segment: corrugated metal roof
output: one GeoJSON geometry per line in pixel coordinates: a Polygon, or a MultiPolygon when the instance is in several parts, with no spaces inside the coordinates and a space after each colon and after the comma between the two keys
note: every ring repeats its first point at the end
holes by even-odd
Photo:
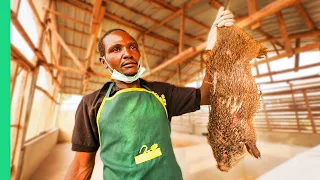
{"type": "MultiPolygon", "coordinates": [[[[128,1],[122,0],[113,0],[137,12],[154,19],[154,21],[149,20],[138,14],[131,12],[124,8],[107,0],[107,12],[113,15],[117,16],[146,30],[154,26],[156,21],[160,22],[167,17],[171,16],[172,12],[164,8],[155,5],[147,0],[132,0],[128,1]]],[[[162,26],[152,31],[152,33],[174,42],[178,45],[171,45],[149,35],[145,36],[145,43],[148,63],[152,68],[164,62],[161,51],[169,51],[173,54],[168,54],[166,59],[174,56],[177,52],[179,40],[180,17],[178,16],[166,24],[177,30],[173,30],[167,27],[162,26]]],[[[60,27],[59,32],[61,36],[70,47],[75,55],[84,62],[89,42],[89,36],[71,31],[60,27]]],[[[209,27],[210,27],[216,15],[217,10],[211,6],[207,0],[201,0],[186,11],[186,17],[191,18],[209,27]]],[[[310,31],[299,14],[293,6],[290,6],[281,10],[289,35],[310,31]]],[[[90,25],[91,21],[92,15],[73,7],[66,5],[64,2],[56,1],[57,11],[80,22],[90,25]]],[[[80,93],[82,90],[82,75],[71,73],[64,73],[63,85],[67,87],[64,91],[70,93],[80,93]]],[[[102,31],[99,37],[105,32],[114,28],[121,28],[125,30],[136,39],[140,33],[138,29],[131,27],[111,18],[104,18],[102,26],[102,31]]],[[[316,27],[320,29],[320,0],[305,0],[302,4],[306,10],[316,27]]],[[[275,15],[271,15],[261,20],[261,30],[272,37],[280,37],[281,35],[275,15]]],[[[188,74],[198,74],[200,68],[200,58],[198,54],[196,57],[192,58],[193,64],[183,63],[181,73],[188,75],[182,76],[182,80],[187,80],[192,78],[188,74]],[[199,64],[198,68],[196,64],[199,64]]],[[[89,35],[89,27],[82,24],[76,23],[65,18],[58,17],[58,26],[70,28],[89,35]]],[[[246,0],[230,1],[230,10],[238,17],[248,16],[246,0]]],[[[167,67],[161,74],[157,73],[149,79],[167,80],[171,75],[169,82],[176,83],[176,66],[167,67]]],[[[185,19],[185,33],[195,36],[208,32],[208,29],[197,25],[185,19]]],[[[109,79],[92,76],[89,81],[88,92],[99,88],[109,79]]],[[[98,73],[109,74],[103,67],[99,65],[99,55],[96,44],[96,49],[93,60],[95,64],[94,71],[98,73]]],[[[62,49],[62,65],[67,67],[78,68],[70,58],[66,51],[62,49]]],[[[180,9],[189,0],[172,0],[170,1],[164,1],[175,9],[180,9]]],[[[206,39],[206,34],[201,38],[204,40],[197,40],[187,41],[191,38],[185,34],[186,47],[198,45],[206,39]]],[[[250,29],[246,29],[249,34],[254,38],[258,40],[266,39],[263,35],[255,30],[250,29]]],[[[272,0],[260,0],[258,3],[259,10],[274,1],[272,0]]],[[[317,41],[314,37],[301,39],[301,45],[317,41]]],[[[93,5],[96,0],[84,0],[83,2],[93,5]]],[[[262,43],[270,49],[273,49],[269,41],[262,43]]],[[[292,47],[295,47],[295,40],[291,40],[292,47]]],[[[83,5],[78,4],[77,6],[86,9],[83,5]]],[[[68,2],[75,4],[74,0],[69,0],[68,2]]],[[[280,44],[282,44],[282,40],[279,40],[280,44]]],[[[222,4],[224,2],[217,0],[222,4]]],[[[91,8],[86,10],[92,11],[91,8]]]]}

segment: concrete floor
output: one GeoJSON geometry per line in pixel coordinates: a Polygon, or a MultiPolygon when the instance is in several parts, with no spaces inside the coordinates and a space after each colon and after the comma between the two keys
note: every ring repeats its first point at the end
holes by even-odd
{"type": "MultiPolygon", "coordinates": [[[[258,160],[248,155],[235,167],[227,173],[219,171],[216,167],[216,163],[213,157],[211,148],[206,142],[206,138],[201,136],[187,135],[189,134],[172,133],[172,140],[176,157],[179,164],[182,170],[184,179],[187,180],[210,180],[215,179],[224,180],[222,179],[248,180],[255,179],[268,171],[299,153],[309,149],[306,147],[272,143],[262,142],[258,142],[258,147],[262,153],[262,158],[258,160]]],[[[31,180],[62,180],[73,158],[74,154],[71,150],[71,143],[65,143],[63,144],[57,144],[49,156],[45,159],[31,178],[31,180]]],[[[91,179],[96,180],[102,179],[102,164],[100,160],[99,153],[97,153],[96,165],[91,179]]]]}

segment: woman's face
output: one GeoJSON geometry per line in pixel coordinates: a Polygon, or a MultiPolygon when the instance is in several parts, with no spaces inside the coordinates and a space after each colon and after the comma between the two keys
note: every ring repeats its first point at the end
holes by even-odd
{"type": "MultiPolygon", "coordinates": [[[[132,76],[136,74],[138,72],[139,66],[140,53],[139,51],[137,42],[127,33],[119,30],[117,30],[109,34],[104,38],[103,42],[105,50],[105,58],[111,67],[121,73],[128,76],[132,76]]],[[[100,58],[100,62],[106,67],[106,63],[101,59],[100,58]]]]}

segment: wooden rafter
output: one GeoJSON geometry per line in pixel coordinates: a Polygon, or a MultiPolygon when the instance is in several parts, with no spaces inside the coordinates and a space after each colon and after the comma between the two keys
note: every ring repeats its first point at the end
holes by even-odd
{"type": "MultiPolygon", "coordinates": [[[[42,52],[37,49],[31,40],[31,39],[22,26],[17,18],[17,17],[15,13],[11,11],[11,20],[12,22],[15,26],[21,35],[27,43],[28,45],[33,51],[37,57],[40,61],[45,61],[46,63],[46,59],[42,52]]],[[[52,78],[53,82],[57,85],[60,90],[61,86],[58,80],[54,77],[53,73],[50,68],[45,67],[46,71],[49,73],[52,78]]]]}
{"type": "MultiPolygon", "coordinates": [[[[276,75],[285,73],[294,71],[295,69],[296,68],[292,68],[288,69],[279,71],[272,71],[274,72],[260,74],[259,76],[253,76],[256,78],[260,78],[265,76],[276,75]]],[[[315,67],[320,66],[320,63],[314,63],[316,64],[312,64],[303,66],[299,66],[298,70],[307,69],[313,67],[315,67]]]]}
{"type": "MultiPolygon", "coordinates": [[[[124,25],[140,33],[146,32],[144,31],[148,30],[132,22],[108,12],[105,12],[105,18],[116,23],[124,25]]],[[[81,3],[86,9],[83,8],[69,2],[63,1],[59,1],[59,2],[71,7],[75,8],[90,15],[91,15],[92,12],[89,10],[87,9],[92,9],[93,6],[91,4],[85,3],[79,0],[70,0],[73,2],[77,3],[81,3]]],[[[167,44],[171,46],[177,46],[178,44],[176,41],[172,40],[154,33],[149,33],[147,36],[152,38],[158,41],[160,41],[167,44]]]]}
{"type": "MultiPolygon", "coordinates": [[[[299,38],[312,37],[320,36],[320,30],[315,30],[311,31],[305,32],[293,34],[288,36],[289,39],[295,39],[299,38]]],[[[267,38],[260,41],[260,42],[273,41],[281,39],[283,37],[270,37],[272,38],[267,38]]]]}
{"type": "MultiPolygon", "coordinates": [[[[259,33],[267,39],[273,38],[272,37],[272,36],[263,31],[259,28],[257,27],[253,27],[255,28],[251,28],[255,31],[259,33]]],[[[211,6],[212,6],[217,9],[218,9],[223,6],[223,5],[218,2],[215,0],[211,0],[210,2],[211,6]]],[[[237,17],[234,13],[234,16],[236,23],[240,22],[246,19],[247,17],[248,19],[248,16],[242,17],[237,17]]],[[[284,47],[279,42],[275,41],[274,43],[283,49],[284,47]]],[[[252,13],[251,11],[251,15],[257,12],[256,11],[255,9],[252,13]]],[[[256,5],[255,4],[254,6],[250,7],[253,8],[257,9],[256,5]]],[[[246,0],[249,1],[258,1],[256,0],[246,0]]],[[[261,21],[256,21],[259,22],[255,24],[257,24],[261,21]]]]}
{"type": "MultiPolygon", "coordinates": [[[[294,68],[297,69],[298,69],[300,58],[300,53],[299,53],[295,55],[295,59],[294,68]]],[[[299,48],[300,46],[300,39],[298,39],[300,38],[296,39],[296,44],[295,48],[299,48]]]]}
{"type": "Polygon", "coordinates": [[[320,47],[320,41],[317,42],[312,44],[309,44],[302,47],[294,49],[293,52],[294,53],[290,53],[286,52],[279,55],[275,56],[272,57],[267,59],[261,60],[255,63],[252,63],[253,66],[258,64],[262,64],[268,62],[274,61],[279,59],[282,58],[290,56],[294,54],[297,54],[302,52],[309,51],[313,49],[318,48],[320,47]]]}
{"type": "Polygon", "coordinates": [[[279,80],[275,81],[275,80],[272,82],[263,82],[259,83],[260,85],[265,84],[271,84],[280,83],[287,82],[296,81],[315,78],[320,78],[320,75],[309,75],[311,76],[307,76],[296,78],[292,78],[283,80],[279,80]]]}
{"type": "Polygon", "coordinates": [[[20,7],[21,0],[11,0],[12,4],[12,11],[15,12],[16,15],[18,15],[20,7]]]}
{"type": "MultiPolygon", "coordinates": [[[[238,25],[239,27],[244,28],[260,20],[269,15],[273,14],[281,9],[293,4],[298,0],[276,0],[258,11],[251,16],[241,21],[238,25]]],[[[185,50],[169,60],[163,63],[151,70],[151,72],[149,73],[144,74],[143,77],[146,78],[150,76],[151,74],[161,70],[173,64],[175,64],[180,63],[187,59],[204,50],[206,45],[205,41],[204,43],[202,43],[197,46],[189,48],[185,50]]]]}
{"type": "Polygon", "coordinates": [[[185,30],[184,32],[185,28],[184,30],[185,20],[185,9],[183,8],[181,13],[180,20],[180,30],[179,45],[179,53],[181,53],[183,51],[184,47],[184,38],[185,30]]]}
{"type": "Polygon", "coordinates": [[[296,102],[293,90],[293,87],[291,83],[290,82],[286,82],[289,84],[291,92],[291,96],[293,104],[295,115],[297,126],[298,130],[300,131],[300,130],[299,115],[298,115],[296,102]]]}
{"type": "Polygon", "coordinates": [[[28,45],[32,50],[36,50],[36,48],[31,39],[21,24],[17,18],[17,16],[15,12],[11,11],[11,21],[16,28],[24,39],[28,45]]]}
{"type": "Polygon", "coordinates": [[[306,89],[302,90],[305,102],[305,105],[308,112],[308,116],[310,120],[311,125],[313,133],[317,133],[317,131],[313,116],[311,107],[310,106],[306,90],[304,90],[306,89]]]}
{"type": "Polygon", "coordinates": [[[56,38],[64,49],[65,49],[68,54],[73,60],[76,65],[83,71],[85,70],[85,68],[83,64],[82,64],[78,58],[72,51],[68,46],[61,36],[60,35],[55,29],[50,26],[50,29],[52,33],[56,38]]]}
{"type": "MultiPolygon", "coordinates": [[[[257,0],[247,0],[248,13],[249,15],[250,16],[256,12],[258,8],[258,5],[257,0]]],[[[253,29],[256,29],[260,27],[261,25],[260,21],[256,21],[258,22],[254,24],[250,27],[253,29]]]]}
{"type": "MultiPolygon", "coordinates": [[[[172,13],[174,13],[180,9],[176,8],[169,4],[164,1],[160,0],[147,0],[147,1],[156,6],[160,8],[163,8],[171,12],[172,13]]],[[[209,32],[210,28],[210,27],[204,24],[199,22],[192,18],[186,16],[186,21],[188,21],[198,26],[208,30],[209,32]]],[[[189,8],[188,6],[187,8],[189,8]]]]}
{"type": "Polygon", "coordinates": [[[295,3],[301,1],[299,0],[276,0],[274,1],[258,11],[251,16],[243,20],[238,23],[238,26],[243,27],[247,27],[257,22],[267,16],[275,13],[286,7],[287,7],[295,3]]]}
{"type": "MultiPolygon", "coordinates": [[[[157,20],[150,17],[150,16],[143,14],[143,12],[139,12],[125,5],[120,3],[115,0],[110,0],[107,2],[110,2],[117,5],[126,10],[139,16],[141,16],[146,19],[156,24],[160,23],[161,22],[157,20]]],[[[187,33],[185,33],[186,36],[191,39],[196,39],[201,41],[201,42],[205,41],[200,38],[202,37],[197,37],[187,33]]],[[[179,33],[179,29],[177,29],[169,25],[165,24],[162,26],[169,29],[172,31],[177,32],[179,33]]]]}
{"type": "Polygon", "coordinates": [[[103,2],[102,0],[97,0],[94,5],[93,9],[90,29],[90,34],[89,45],[87,48],[86,54],[85,57],[86,62],[85,67],[86,73],[84,74],[83,83],[83,89],[82,93],[83,95],[86,91],[88,84],[88,80],[90,77],[88,74],[88,73],[91,67],[92,68],[94,60],[93,60],[95,52],[94,52],[97,39],[98,35],[101,30],[102,23],[104,18],[104,15],[106,10],[106,6],[103,2]]]}
{"type": "Polygon", "coordinates": [[[86,27],[90,28],[90,24],[88,24],[82,21],[80,21],[74,18],[67,16],[62,13],[58,12],[54,10],[44,8],[44,10],[45,10],[53,14],[62,18],[63,19],[69,20],[78,24],[80,24],[86,27]]]}
{"type": "Polygon", "coordinates": [[[288,34],[284,20],[284,19],[281,12],[280,11],[276,13],[276,15],[278,22],[279,26],[282,39],[284,43],[285,49],[287,53],[292,54],[292,49],[290,40],[288,36],[288,34]]]}
{"type": "Polygon", "coordinates": [[[90,37],[90,34],[88,33],[86,33],[82,31],[76,30],[77,29],[70,28],[66,26],[61,25],[60,24],[59,29],[64,30],[70,31],[84,36],[89,37],[90,37]]]}
{"type": "Polygon", "coordinates": [[[310,17],[303,6],[302,5],[301,3],[298,3],[294,4],[294,6],[295,8],[302,18],[304,22],[310,30],[315,30],[316,28],[316,27],[312,21],[310,17]]]}
{"type": "Polygon", "coordinates": [[[59,104],[57,100],[51,95],[50,94],[48,91],[39,86],[36,86],[36,90],[37,89],[42,92],[50,99],[54,102],[54,103],[59,104]]]}

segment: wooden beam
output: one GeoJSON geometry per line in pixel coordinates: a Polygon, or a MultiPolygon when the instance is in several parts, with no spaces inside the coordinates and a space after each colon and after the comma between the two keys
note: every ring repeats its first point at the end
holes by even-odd
{"type": "Polygon", "coordinates": [[[277,54],[278,56],[279,54],[279,52],[277,48],[273,42],[270,42],[274,49],[277,54]]]}
{"type": "MultiPolygon", "coordinates": [[[[269,62],[265,63],[267,64],[267,68],[269,75],[271,72],[271,70],[269,62]]],[[[271,74],[270,77],[270,81],[273,82],[273,78],[271,74]]]]}
{"type": "MultiPolygon", "coordinates": [[[[268,131],[271,131],[270,126],[270,124],[267,111],[266,110],[266,105],[264,99],[263,95],[262,97],[261,95],[262,109],[263,107],[262,111],[264,112],[265,119],[267,126],[268,131]]],[[[260,91],[261,89],[260,84],[259,86],[260,91]]]]}
{"type": "Polygon", "coordinates": [[[80,24],[86,27],[90,28],[90,24],[88,24],[84,22],[77,20],[71,17],[65,15],[59,12],[49,9],[43,8],[45,10],[53,14],[62,18],[63,19],[69,20],[78,24],[80,24]]]}
{"type": "MultiPolygon", "coordinates": [[[[255,13],[251,16],[239,22],[238,26],[242,28],[244,28],[251,25],[267,16],[268,16],[280,10],[281,9],[293,4],[294,3],[299,0],[276,0],[260,10],[255,13]]],[[[175,64],[180,63],[205,49],[206,43],[202,43],[195,47],[191,47],[185,50],[179,54],[167,61],[161,64],[152,70],[151,69],[151,73],[147,73],[142,76],[146,78],[150,76],[151,74],[161,70],[173,64],[175,64]]]]}
{"type": "Polygon", "coordinates": [[[300,133],[300,129],[299,116],[297,110],[297,106],[296,101],[294,96],[293,87],[292,89],[292,84],[288,82],[289,86],[290,86],[291,94],[291,98],[293,103],[295,115],[297,126],[297,127],[299,130],[300,133]]]}
{"type": "Polygon", "coordinates": [[[24,150],[23,152],[24,145],[27,129],[29,123],[31,112],[32,107],[34,99],[35,89],[36,84],[38,77],[39,71],[39,67],[37,66],[35,70],[31,73],[31,77],[29,81],[27,79],[29,78],[26,78],[26,82],[22,81],[22,83],[25,83],[26,87],[21,91],[22,93],[21,104],[20,108],[15,108],[19,110],[20,110],[20,114],[17,119],[15,124],[19,127],[17,133],[15,140],[14,151],[15,151],[14,156],[12,159],[12,163],[13,167],[11,173],[11,179],[20,179],[22,161],[24,150]]]}
{"type": "Polygon", "coordinates": [[[50,95],[50,93],[48,91],[39,86],[36,86],[36,90],[37,89],[43,93],[56,104],[59,104],[57,100],[56,101],[52,95],[50,95]]]}
{"type": "Polygon", "coordinates": [[[21,76],[21,83],[19,87],[18,92],[20,94],[22,94],[15,103],[11,105],[11,110],[14,109],[17,111],[13,114],[11,118],[12,123],[10,124],[16,125],[17,129],[13,132],[10,133],[12,133],[11,142],[12,143],[11,147],[12,151],[11,157],[11,178],[14,179],[19,179],[19,170],[21,166],[20,164],[21,160],[21,150],[23,146],[23,141],[21,137],[22,135],[21,130],[22,132],[25,128],[26,129],[23,125],[24,122],[21,117],[23,117],[23,112],[24,98],[24,94],[26,90],[26,86],[28,77],[28,73],[24,72],[21,76]]]}
{"type": "Polygon", "coordinates": [[[83,71],[81,71],[81,70],[69,67],[61,66],[53,64],[43,63],[45,62],[40,62],[40,64],[48,67],[54,69],[56,69],[63,72],[76,73],[82,75],[83,75],[83,71]]]}
{"type": "Polygon", "coordinates": [[[278,21],[279,26],[282,39],[284,43],[285,49],[287,53],[292,54],[292,49],[290,39],[289,39],[287,30],[285,24],[283,17],[281,12],[280,11],[276,13],[276,17],[278,21]]]}
{"type": "Polygon", "coordinates": [[[309,51],[313,49],[318,48],[320,47],[320,41],[317,42],[312,44],[309,44],[302,47],[294,49],[292,54],[291,54],[287,52],[281,54],[267,59],[261,60],[255,63],[252,63],[252,66],[254,66],[258,64],[262,64],[268,62],[269,62],[280,59],[286,57],[291,56],[289,55],[297,54],[302,52],[309,51]]]}
{"type": "Polygon", "coordinates": [[[33,51],[37,49],[36,48],[31,39],[17,18],[17,17],[16,13],[11,10],[11,21],[21,35],[28,45],[33,51]]]}
{"type": "Polygon", "coordinates": [[[89,37],[90,37],[90,34],[88,33],[82,32],[84,31],[79,31],[75,29],[70,28],[66,26],[61,25],[60,24],[59,29],[64,30],[70,31],[84,36],[89,37]]]}
{"type": "MultiPolygon", "coordinates": [[[[291,91],[292,90],[281,90],[283,91],[269,92],[263,93],[263,96],[269,96],[282,95],[286,95],[284,94],[290,95],[291,91]]],[[[319,86],[314,86],[299,88],[293,89],[294,92],[300,92],[304,90],[320,90],[320,86],[318,85],[319,86]]],[[[320,109],[319,107],[315,107],[318,108],[320,109]]]]}
{"type": "Polygon", "coordinates": [[[90,34],[89,45],[87,48],[86,54],[85,57],[86,62],[85,67],[86,73],[84,74],[83,85],[83,89],[82,93],[83,95],[86,91],[88,84],[89,79],[90,77],[88,74],[89,69],[92,68],[94,60],[93,59],[95,54],[94,53],[95,47],[97,40],[98,35],[101,30],[102,24],[104,18],[105,10],[106,12],[106,7],[105,2],[104,4],[102,0],[97,0],[94,5],[92,14],[92,18],[90,30],[90,34]]]}
{"type": "MultiPolygon", "coordinates": [[[[124,9],[130,12],[135,14],[136,15],[141,16],[146,19],[150,21],[151,21],[156,24],[160,23],[161,22],[157,20],[150,17],[151,16],[146,15],[141,12],[139,12],[131,8],[129,8],[129,7],[114,0],[109,0],[107,1],[117,5],[118,6],[119,6],[124,9]]],[[[191,39],[192,38],[193,40],[193,38],[202,42],[205,41],[200,38],[202,37],[197,37],[187,33],[185,33],[186,36],[191,39]]],[[[164,24],[163,26],[168,29],[170,29],[170,30],[175,32],[179,32],[179,29],[175,29],[175,28],[169,25],[164,24]]]]}
{"type": "Polygon", "coordinates": [[[179,53],[181,53],[183,51],[184,47],[184,28],[185,14],[185,10],[183,7],[180,17],[180,30],[179,45],[179,53]]]}
{"type": "Polygon", "coordinates": [[[317,75],[303,76],[305,77],[293,78],[283,80],[279,80],[271,82],[263,82],[259,83],[260,85],[265,84],[273,84],[287,82],[296,81],[315,78],[320,78],[320,75],[319,75],[315,74],[317,75]]]}
{"type": "Polygon", "coordinates": [[[315,123],[313,117],[312,111],[310,107],[308,97],[306,91],[307,90],[302,90],[305,102],[305,105],[308,112],[308,116],[310,120],[311,125],[313,133],[317,133],[317,128],[316,130],[315,123]]]}
{"type": "Polygon", "coordinates": [[[12,8],[11,11],[12,11],[17,15],[18,15],[20,7],[21,1],[22,0],[11,0],[12,4],[12,8]]]}
{"type": "Polygon", "coordinates": [[[148,71],[150,71],[150,68],[147,57],[144,44],[144,41],[145,39],[143,34],[141,40],[142,41],[141,46],[142,53],[142,57],[148,71]]]}
{"type": "MultiPolygon", "coordinates": [[[[147,29],[140,26],[132,22],[125,19],[119,17],[115,15],[108,12],[105,12],[105,18],[110,21],[112,21],[116,23],[124,25],[130,28],[135,31],[138,31],[139,33],[147,31],[147,29]]],[[[91,14],[91,11],[87,10],[88,9],[92,9],[93,6],[91,4],[85,3],[79,0],[69,0],[76,3],[80,3],[87,9],[84,9],[78,6],[65,1],[59,1],[59,3],[61,3],[71,7],[73,7],[79,10],[88,14],[91,14]]],[[[167,38],[154,33],[149,33],[147,36],[152,38],[158,41],[160,41],[167,44],[171,46],[176,46],[179,44],[173,40],[167,38]]]]}
{"type": "Polygon", "coordinates": [[[180,10],[178,11],[177,11],[173,14],[169,16],[163,20],[159,23],[153,26],[144,33],[147,34],[151,32],[161,26],[170,21],[174,18],[182,13],[182,11],[180,10]]]}
{"type": "Polygon", "coordinates": [[[247,27],[257,22],[265,17],[266,17],[279,11],[282,9],[294,4],[295,3],[300,2],[300,0],[276,0],[274,1],[258,11],[249,17],[239,22],[238,25],[240,27],[247,27]]]}
{"type": "MultiPolygon", "coordinates": [[[[176,8],[169,4],[164,1],[160,0],[146,0],[149,2],[158,7],[163,8],[171,12],[172,13],[174,13],[180,9],[176,8]]],[[[209,31],[210,29],[210,27],[204,24],[199,22],[192,18],[186,16],[186,21],[190,21],[189,22],[194,24],[205,29],[209,31]]]]}
{"type": "Polygon", "coordinates": [[[44,28],[44,24],[42,22],[38,13],[34,4],[32,0],[28,0],[29,5],[33,13],[36,20],[36,22],[40,27],[44,28]]]}
{"type": "Polygon", "coordinates": [[[171,65],[180,63],[189,58],[195,55],[200,52],[201,52],[205,49],[206,43],[202,43],[198,46],[189,48],[180,53],[169,60],[159,65],[153,69],[149,72],[144,74],[142,77],[145,78],[149,77],[151,74],[163,69],[171,65]]]}
{"type": "MultiPolygon", "coordinates": [[[[296,70],[294,71],[298,71],[297,70],[299,66],[300,57],[300,53],[299,53],[295,55],[295,62],[294,67],[296,70]]],[[[295,48],[300,48],[300,39],[298,39],[300,38],[296,39],[296,44],[295,48]]]]}
{"type": "Polygon", "coordinates": [[[11,57],[10,65],[12,69],[13,65],[15,65],[13,72],[13,73],[11,72],[13,71],[9,72],[13,74],[13,75],[10,76],[10,102],[12,105],[12,98],[14,95],[16,84],[16,80],[18,76],[19,72],[19,68],[20,68],[18,63],[12,63],[13,61],[11,60],[13,60],[11,57]]]}
{"type": "Polygon", "coordinates": [[[97,29],[97,24],[100,24],[102,19],[100,16],[102,15],[102,18],[104,15],[105,8],[102,8],[106,6],[104,4],[102,7],[102,4],[103,0],[96,0],[93,6],[92,11],[92,15],[90,27],[90,34],[94,34],[96,29],[97,29]],[[99,15],[100,13],[101,15],[99,15]]]}
{"type": "Polygon", "coordinates": [[[316,27],[312,21],[310,17],[303,6],[302,5],[301,3],[298,3],[294,4],[294,6],[295,8],[302,18],[304,22],[310,30],[315,30],[316,28],[316,27]]]}
{"type": "Polygon", "coordinates": [[[76,65],[83,71],[85,70],[85,68],[83,64],[82,64],[78,58],[72,51],[68,46],[63,39],[55,29],[50,26],[50,29],[52,33],[57,39],[63,48],[65,49],[68,54],[73,60],[76,65]]]}
{"type": "Polygon", "coordinates": [[[24,54],[20,52],[18,48],[17,48],[12,44],[10,44],[11,54],[14,54],[14,58],[11,59],[14,61],[15,61],[23,68],[29,71],[33,71],[35,69],[35,65],[28,60],[24,55],[24,54]]]}
{"type": "MultiPolygon", "coordinates": [[[[293,71],[295,70],[295,68],[291,68],[289,69],[278,71],[274,71],[270,73],[268,73],[260,74],[259,76],[255,76],[253,77],[258,78],[266,76],[281,74],[293,71]]],[[[316,64],[311,64],[303,66],[301,66],[297,69],[299,70],[306,69],[308,68],[320,66],[320,63],[314,63],[316,64]]]]}
{"type": "MultiPolygon", "coordinates": [[[[257,0],[247,0],[248,14],[250,16],[253,14],[257,12],[258,6],[257,0]]],[[[254,24],[250,27],[253,29],[256,29],[260,27],[261,25],[260,21],[256,21],[258,22],[254,24]]]]}
{"type": "MultiPolygon", "coordinates": [[[[306,32],[300,33],[298,33],[290,35],[289,34],[289,39],[295,39],[309,37],[313,37],[320,36],[320,30],[315,30],[306,32]]],[[[273,41],[281,39],[283,37],[274,37],[270,38],[267,38],[260,41],[262,43],[268,41],[273,41]]]]}
{"type": "MultiPolygon", "coordinates": [[[[72,77],[64,77],[65,80],[70,80],[79,81],[83,81],[83,79],[76,78],[72,77]]],[[[102,85],[106,83],[91,80],[90,79],[89,83],[99,84],[102,85]]]]}

